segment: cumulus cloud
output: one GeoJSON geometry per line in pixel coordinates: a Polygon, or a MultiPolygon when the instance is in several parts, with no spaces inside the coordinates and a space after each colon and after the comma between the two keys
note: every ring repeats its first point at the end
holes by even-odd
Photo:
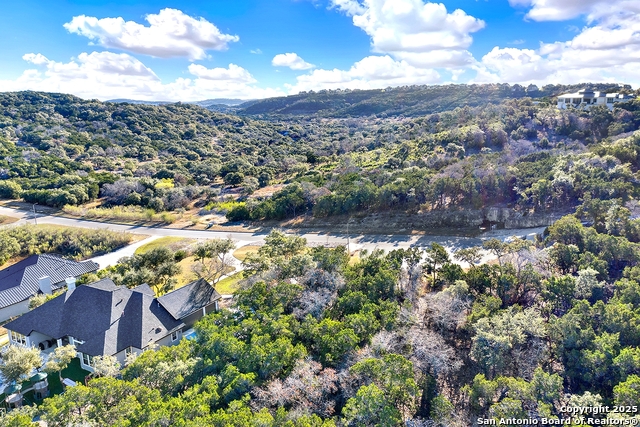
{"type": "Polygon", "coordinates": [[[537,21],[557,21],[566,20],[578,17],[582,15],[587,15],[590,22],[605,15],[610,15],[619,11],[637,13],[640,11],[640,6],[636,0],[509,0],[510,5],[516,7],[520,6],[530,8],[526,16],[528,18],[537,21]]]}
{"type": "Polygon", "coordinates": [[[475,80],[480,80],[500,82],[522,82],[537,81],[541,76],[545,76],[550,74],[548,61],[535,51],[530,49],[502,48],[495,47],[481,59],[482,66],[478,68],[478,75],[475,80]]]}
{"type": "Polygon", "coordinates": [[[209,69],[201,65],[190,64],[188,70],[192,78],[181,78],[165,83],[150,69],[137,59],[125,53],[93,52],[79,55],[68,62],[58,62],[47,58],[41,54],[30,53],[23,56],[24,60],[38,67],[26,70],[18,79],[0,81],[0,91],[35,90],[69,93],[85,98],[111,99],[116,98],[127,98],[140,100],[173,101],[193,101],[211,98],[233,98],[252,99],[283,95],[282,91],[275,89],[263,89],[253,85],[256,81],[247,70],[232,63],[226,68],[215,68],[209,69]]]}
{"type": "Polygon", "coordinates": [[[477,81],[495,81],[552,83],[577,81],[624,82],[632,84],[640,84],[640,76],[635,72],[640,66],[640,16],[635,14],[624,16],[619,15],[607,16],[601,18],[591,26],[585,27],[572,39],[566,42],[542,43],[537,50],[496,47],[484,57],[475,67],[478,71],[477,81]]]}
{"type": "Polygon", "coordinates": [[[440,82],[440,76],[438,72],[432,69],[422,69],[414,67],[404,61],[397,61],[386,54],[385,56],[369,56],[356,63],[348,70],[334,69],[330,70],[322,69],[315,70],[308,74],[298,76],[296,84],[292,85],[286,85],[290,93],[296,93],[302,91],[328,89],[361,89],[384,88],[391,86],[397,86],[417,84],[430,84],[440,82]]]}
{"type": "Polygon", "coordinates": [[[272,65],[278,67],[288,67],[293,70],[305,70],[310,69],[316,66],[305,61],[299,56],[295,53],[285,53],[276,55],[272,60],[272,65]]]}
{"type": "Polygon", "coordinates": [[[602,0],[509,0],[510,6],[522,6],[531,8],[526,16],[531,19],[538,21],[554,21],[571,19],[579,16],[583,14],[588,13],[589,9],[602,0]]]}
{"type": "Polygon", "coordinates": [[[229,64],[229,68],[220,68],[208,69],[201,65],[191,64],[188,68],[191,74],[199,78],[207,80],[230,81],[245,83],[255,83],[256,79],[245,69],[234,64],[229,64]]]}
{"type": "Polygon", "coordinates": [[[206,58],[206,50],[226,50],[229,43],[238,41],[239,37],[235,35],[224,34],[213,24],[203,18],[196,18],[186,15],[180,10],[165,8],[157,14],[149,14],[145,18],[149,26],[130,21],[125,21],[122,17],[101,19],[83,15],[73,17],[71,21],[63,25],[70,32],[84,36],[107,48],[115,48],[131,52],[164,58],[175,57],[186,57],[192,60],[206,58]]]}
{"type": "Polygon", "coordinates": [[[457,67],[467,65],[473,62],[473,56],[466,50],[472,43],[471,34],[485,27],[484,21],[471,16],[459,9],[449,13],[444,4],[428,2],[421,0],[331,0],[331,6],[352,16],[354,25],[366,32],[371,38],[371,45],[374,52],[388,54],[399,60],[403,60],[416,67],[457,67]]]}

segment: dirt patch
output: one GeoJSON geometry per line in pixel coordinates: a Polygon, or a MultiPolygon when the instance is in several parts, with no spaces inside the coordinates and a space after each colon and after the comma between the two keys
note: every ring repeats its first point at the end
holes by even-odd
{"type": "Polygon", "coordinates": [[[5,225],[13,223],[19,221],[19,219],[17,218],[8,216],[0,215],[0,225],[5,225]]]}
{"type": "Polygon", "coordinates": [[[286,186],[283,184],[278,184],[276,185],[270,185],[259,189],[254,192],[251,196],[251,198],[263,198],[270,197],[276,192],[280,190],[286,186]]]}

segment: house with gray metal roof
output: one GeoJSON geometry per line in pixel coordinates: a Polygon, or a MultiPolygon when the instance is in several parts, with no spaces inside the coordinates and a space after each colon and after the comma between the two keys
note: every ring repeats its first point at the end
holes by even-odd
{"type": "Polygon", "coordinates": [[[588,89],[582,89],[576,93],[572,93],[560,95],[557,100],[557,109],[564,109],[573,108],[581,110],[587,110],[597,105],[605,106],[611,110],[612,110],[615,103],[623,102],[632,100],[635,97],[619,93],[610,93],[595,91],[588,89]]]}
{"type": "Polygon", "coordinates": [[[157,299],[149,286],[142,285],[132,289],[116,285],[109,279],[103,279],[97,282],[71,289],[5,325],[12,345],[36,346],[43,350],[69,344],[75,345],[82,367],[91,371],[94,357],[106,355],[115,356],[122,365],[128,354],[141,352],[151,347],[177,344],[182,337],[182,332],[190,328],[199,319],[218,308],[218,302],[221,296],[206,280],[201,279],[190,283],[157,299]]]}
{"type": "Polygon", "coordinates": [[[41,254],[31,256],[0,271],[0,322],[22,314],[28,311],[29,299],[40,293],[50,294],[66,286],[70,283],[75,284],[75,279],[84,274],[97,271],[99,267],[97,263],[90,261],[78,262],[50,254],[41,254]]]}

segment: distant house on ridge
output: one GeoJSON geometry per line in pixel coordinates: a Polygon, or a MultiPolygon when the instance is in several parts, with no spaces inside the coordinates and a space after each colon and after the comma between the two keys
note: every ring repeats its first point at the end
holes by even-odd
{"type": "Polygon", "coordinates": [[[593,106],[602,105],[612,110],[615,103],[629,101],[635,98],[634,97],[618,93],[608,93],[590,90],[591,89],[582,89],[576,93],[564,94],[559,96],[557,100],[557,108],[560,109],[574,108],[583,110],[587,110],[593,106]]]}

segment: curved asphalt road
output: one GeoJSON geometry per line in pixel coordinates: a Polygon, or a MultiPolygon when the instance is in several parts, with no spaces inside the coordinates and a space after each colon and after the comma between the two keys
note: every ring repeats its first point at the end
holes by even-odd
{"type": "MultiPolygon", "coordinates": [[[[510,236],[526,236],[530,238],[534,235],[543,231],[545,227],[503,230],[496,230],[484,233],[481,237],[471,237],[424,235],[408,235],[394,234],[386,235],[376,234],[358,235],[354,233],[348,235],[341,233],[324,232],[296,234],[305,238],[310,245],[327,245],[332,246],[349,244],[350,250],[367,249],[367,250],[382,249],[387,251],[400,248],[419,247],[425,247],[434,242],[441,244],[451,253],[463,248],[481,245],[483,240],[489,239],[494,237],[503,240],[510,236]]],[[[108,223],[38,214],[37,219],[38,224],[49,224],[96,229],[105,229],[147,235],[153,237],[176,236],[197,239],[230,238],[236,242],[236,246],[240,247],[249,244],[261,244],[268,232],[231,232],[175,229],[108,223]]],[[[34,224],[33,213],[0,206],[0,215],[13,216],[21,220],[11,225],[19,225],[27,223],[34,224]]],[[[137,246],[146,243],[151,239],[146,239],[142,242],[122,249],[104,257],[100,265],[114,264],[111,259],[116,256],[115,261],[121,257],[131,255],[137,246]],[[104,264],[108,258],[109,262],[104,264]]],[[[487,253],[481,262],[489,261],[492,257],[487,253]]]]}

